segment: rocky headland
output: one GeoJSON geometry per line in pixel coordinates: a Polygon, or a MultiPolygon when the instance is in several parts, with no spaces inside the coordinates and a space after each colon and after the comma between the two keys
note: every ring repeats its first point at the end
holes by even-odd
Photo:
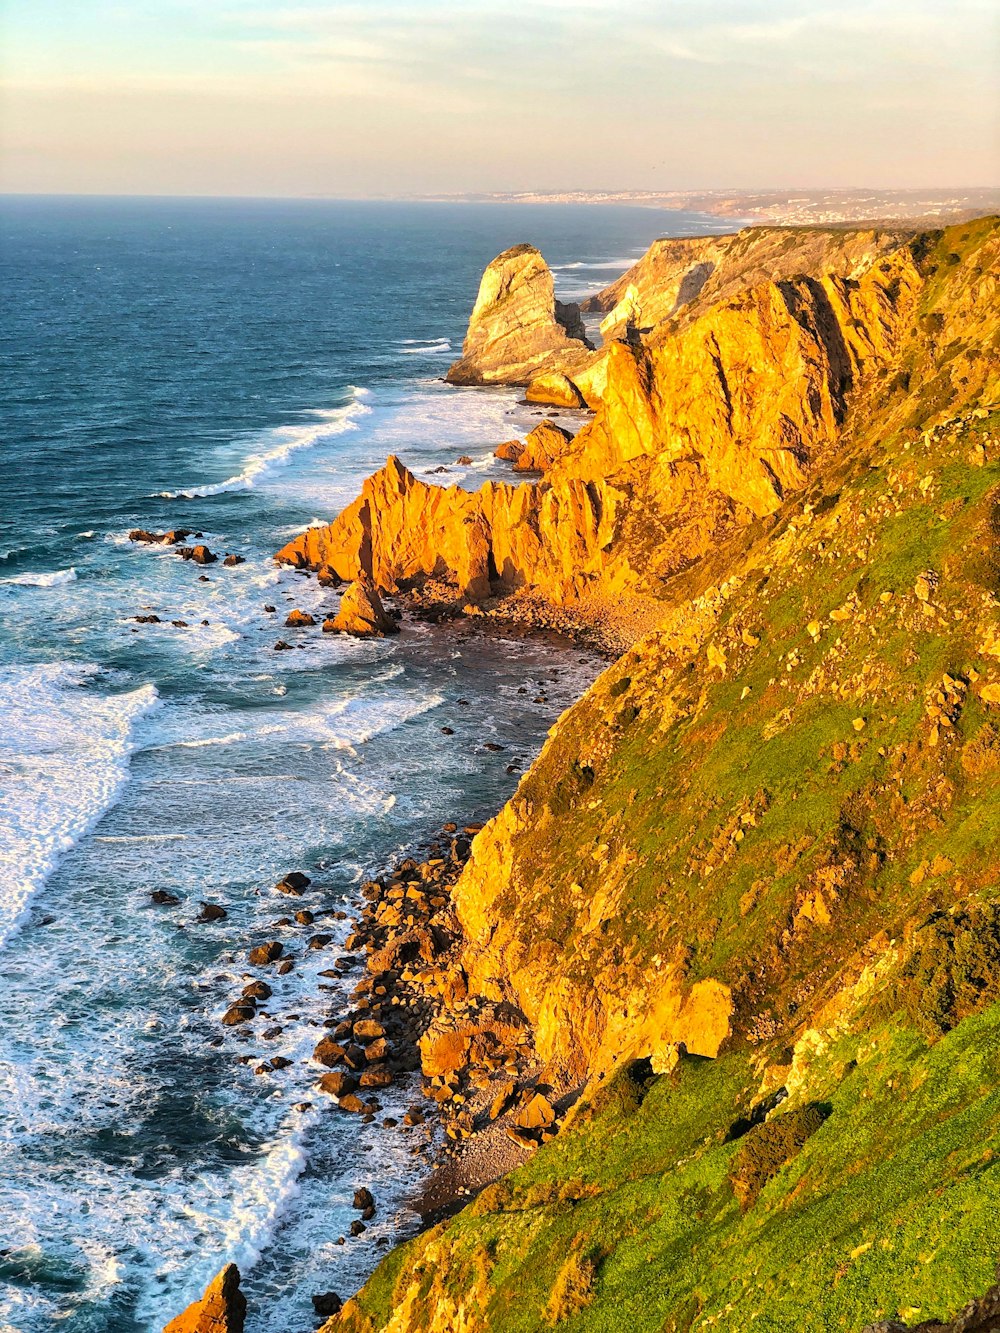
{"type": "Polygon", "coordinates": [[[432,1104],[445,1108],[451,1184],[437,1199],[448,1214],[466,1187],[478,1197],[387,1256],[368,1283],[324,1324],[325,1333],[508,1333],[547,1329],[986,1329],[994,1325],[1000,1175],[1000,901],[996,891],[1000,769],[1000,222],[985,218],[937,232],[764,228],[720,238],[663,242],[590,304],[604,314],[602,347],[587,348],[532,247],[507,250],[487,271],[453,382],[522,384],[534,401],[586,404],[593,415],[571,439],[523,443],[534,478],[466,491],[423,484],[393,457],[332,524],[307,532],[277,553],[279,561],[419,604],[429,596],[456,614],[515,615],[527,603],[613,631],[623,652],[552,730],[542,753],[499,815],[450,849],[427,886],[416,862],[370,888],[358,928],[372,987],[412,1001],[410,1029],[432,1104]]]}

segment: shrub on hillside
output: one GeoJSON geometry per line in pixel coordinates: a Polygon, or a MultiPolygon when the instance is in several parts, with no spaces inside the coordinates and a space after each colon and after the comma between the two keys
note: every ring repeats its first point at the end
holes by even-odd
{"type": "Polygon", "coordinates": [[[753,1207],[765,1185],[790,1161],[799,1153],[811,1135],[820,1127],[825,1117],[823,1109],[817,1105],[811,1105],[777,1116],[750,1129],[743,1138],[730,1166],[729,1175],[730,1183],[743,1211],[753,1207]]]}

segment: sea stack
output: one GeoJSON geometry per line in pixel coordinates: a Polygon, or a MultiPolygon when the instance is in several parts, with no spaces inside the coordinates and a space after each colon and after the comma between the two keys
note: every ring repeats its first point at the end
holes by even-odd
{"type": "Polygon", "coordinates": [[[202,1298],[192,1304],[180,1315],[172,1320],[165,1326],[163,1333],[243,1333],[247,1304],[240,1290],[240,1274],[236,1265],[231,1263],[226,1265],[208,1286],[202,1298]]]}
{"type": "MultiPolygon", "coordinates": [[[[561,371],[587,362],[592,349],[586,338],[578,304],[562,304],[555,299],[553,277],[541,253],[529,244],[519,244],[503,252],[489,264],[484,272],[463,347],[463,357],[451,366],[446,377],[449,383],[460,385],[506,384],[527,385],[544,371],[561,371]]],[[[573,392],[563,387],[564,396],[573,392]]]]}

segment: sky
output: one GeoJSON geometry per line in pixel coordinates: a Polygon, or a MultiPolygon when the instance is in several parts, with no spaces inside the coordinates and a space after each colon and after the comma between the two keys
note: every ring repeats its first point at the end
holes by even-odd
{"type": "Polygon", "coordinates": [[[299,0],[0,0],[0,191],[24,192],[361,197],[494,191],[565,190],[671,190],[812,187],[946,188],[1000,184],[998,133],[999,6],[996,0],[370,0],[366,3],[299,0]]]}

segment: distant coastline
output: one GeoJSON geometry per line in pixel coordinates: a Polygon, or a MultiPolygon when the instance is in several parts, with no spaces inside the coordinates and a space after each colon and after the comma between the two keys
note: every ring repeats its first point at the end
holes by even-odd
{"type": "Polygon", "coordinates": [[[932,225],[937,221],[950,223],[1000,210],[1000,187],[971,187],[958,189],[879,190],[863,188],[670,191],[612,190],[567,190],[479,193],[421,196],[429,202],[481,202],[486,203],[628,205],[671,211],[696,211],[743,225],[764,223],[790,225],[833,225],[892,220],[932,225]]]}

